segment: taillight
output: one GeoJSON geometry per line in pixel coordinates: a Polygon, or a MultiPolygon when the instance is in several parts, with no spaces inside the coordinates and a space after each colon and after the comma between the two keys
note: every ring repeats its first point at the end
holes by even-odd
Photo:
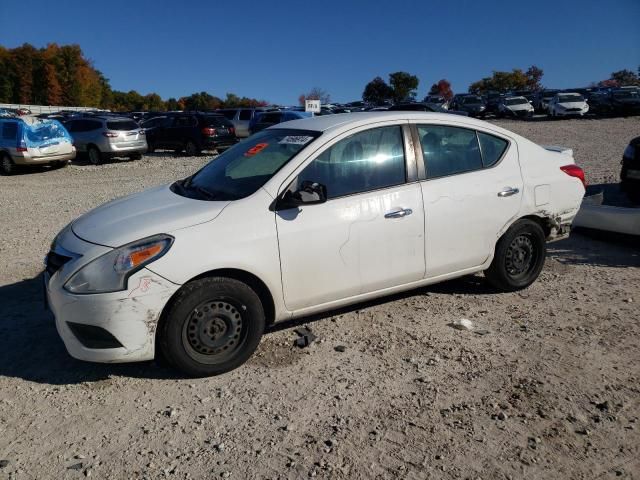
{"type": "Polygon", "coordinates": [[[18,147],[16,148],[17,152],[27,152],[28,150],[27,148],[23,147],[18,147]]]}
{"type": "Polygon", "coordinates": [[[574,177],[578,178],[586,189],[587,183],[585,178],[585,174],[582,168],[574,164],[563,166],[559,168],[568,175],[574,177]]]}
{"type": "Polygon", "coordinates": [[[24,139],[20,139],[16,147],[17,152],[26,152],[28,151],[26,143],[24,139]]]}
{"type": "Polygon", "coordinates": [[[119,134],[114,132],[103,132],[103,134],[105,137],[114,138],[119,136],[119,134]]]}
{"type": "Polygon", "coordinates": [[[207,127],[202,129],[202,133],[205,135],[209,136],[213,136],[217,133],[216,132],[215,128],[214,128],[207,127]]]}
{"type": "Polygon", "coordinates": [[[235,127],[229,127],[229,130],[232,135],[235,135],[235,127]]]}

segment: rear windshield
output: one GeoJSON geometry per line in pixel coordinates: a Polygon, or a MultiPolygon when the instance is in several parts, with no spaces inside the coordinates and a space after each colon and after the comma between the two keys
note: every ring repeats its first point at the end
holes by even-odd
{"type": "Polygon", "coordinates": [[[125,131],[129,131],[138,129],[139,127],[137,123],[131,120],[120,120],[116,121],[108,121],[106,125],[107,125],[107,129],[112,130],[125,131]]]}
{"type": "Polygon", "coordinates": [[[221,127],[219,126],[227,127],[233,127],[233,123],[228,120],[224,117],[220,116],[208,116],[203,118],[203,123],[207,126],[221,127]]]}
{"type": "Polygon", "coordinates": [[[220,113],[230,120],[234,118],[236,113],[236,110],[220,110],[219,113],[220,113]]]}

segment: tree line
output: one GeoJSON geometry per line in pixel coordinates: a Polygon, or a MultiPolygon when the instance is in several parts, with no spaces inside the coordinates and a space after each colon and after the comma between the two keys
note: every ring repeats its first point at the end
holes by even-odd
{"type": "MultiPolygon", "coordinates": [[[[471,84],[468,89],[468,93],[483,94],[490,92],[504,93],[517,90],[538,91],[544,88],[542,81],[544,70],[532,64],[527,70],[515,69],[508,71],[493,71],[491,76],[485,77],[471,84]]],[[[420,82],[417,76],[404,72],[389,73],[389,82],[378,76],[366,84],[362,96],[364,101],[379,105],[389,102],[404,102],[416,100],[418,87],[420,82]]],[[[590,86],[618,87],[628,85],[640,85],[640,66],[637,73],[626,69],[610,73],[610,78],[597,82],[591,82],[590,86]]],[[[428,91],[428,95],[439,95],[448,100],[454,97],[450,82],[446,79],[442,79],[432,85],[428,91]]]]}
{"type": "Polygon", "coordinates": [[[156,92],[143,95],[134,90],[123,92],[112,89],[108,80],[84,55],[79,45],[59,45],[52,43],[40,49],[26,43],[21,46],[10,49],[0,46],[0,103],[36,105],[73,106],[92,107],[117,111],[148,110],[207,110],[225,107],[246,107],[265,106],[269,102],[246,97],[240,97],[232,93],[227,93],[224,99],[205,92],[194,93],[189,96],[164,100],[156,92]]]}

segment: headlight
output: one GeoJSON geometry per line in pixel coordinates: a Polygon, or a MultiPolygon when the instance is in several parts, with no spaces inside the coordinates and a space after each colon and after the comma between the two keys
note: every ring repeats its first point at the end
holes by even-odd
{"type": "Polygon", "coordinates": [[[126,290],[128,278],[138,270],[163,256],[171,248],[174,238],[168,235],[162,234],[139,240],[115,249],[101,256],[84,266],[69,279],[64,286],[67,291],[77,294],[86,294],[107,293],[126,290]]]}

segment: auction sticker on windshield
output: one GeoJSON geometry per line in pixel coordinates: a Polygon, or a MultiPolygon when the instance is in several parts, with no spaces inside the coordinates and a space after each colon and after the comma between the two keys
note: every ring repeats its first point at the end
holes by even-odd
{"type": "Polygon", "coordinates": [[[266,148],[270,144],[266,143],[258,143],[247,151],[244,155],[244,156],[249,157],[255,155],[259,153],[266,148]]]}
{"type": "Polygon", "coordinates": [[[285,137],[277,143],[281,144],[304,145],[314,138],[310,136],[285,136],[285,137]]]}

